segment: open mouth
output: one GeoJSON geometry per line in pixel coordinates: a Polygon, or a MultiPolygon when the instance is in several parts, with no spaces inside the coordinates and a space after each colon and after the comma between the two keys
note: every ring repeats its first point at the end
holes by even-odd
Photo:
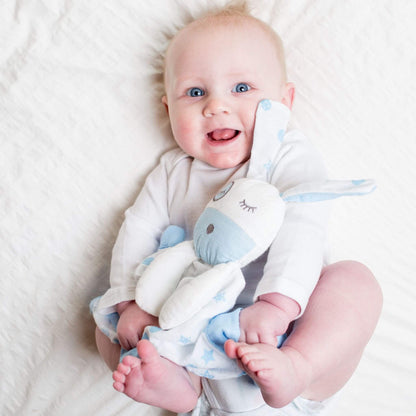
{"type": "Polygon", "coordinates": [[[241,133],[239,130],[229,129],[217,129],[212,131],[207,134],[208,139],[213,142],[226,142],[235,139],[241,133]]]}

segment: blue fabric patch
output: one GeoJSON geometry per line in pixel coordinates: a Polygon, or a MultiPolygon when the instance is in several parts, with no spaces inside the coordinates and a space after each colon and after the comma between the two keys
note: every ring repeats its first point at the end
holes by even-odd
{"type": "Polygon", "coordinates": [[[187,337],[183,335],[181,335],[179,341],[180,344],[185,345],[190,344],[192,342],[191,338],[187,337]]]}
{"type": "Polygon", "coordinates": [[[147,328],[150,333],[154,333],[158,332],[162,330],[160,327],[154,326],[148,326],[147,328]]]}
{"type": "Polygon", "coordinates": [[[223,302],[227,301],[226,300],[226,292],[224,291],[222,291],[218,293],[213,299],[214,299],[216,303],[223,302]]]}
{"type": "Polygon", "coordinates": [[[229,339],[233,339],[234,341],[238,342],[240,335],[239,316],[242,309],[238,308],[232,312],[220,314],[212,318],[209,322],[205,331],[208,339],[215,347],[224,352],[224,346],[225,342],[229,339]]]}
{"type": "Polygon", "coordinates": [[[212,361],[215,361],[213,356],[214,350],[209,350],[205,349],[204,352],[203,356],[201,358],[205,363],[206,364],[207,364],[212,361]]]}
{"type": "Polygon", "coordinates": [[[260,105],[263,110],[268,111],[271,109],[272,105],[271,101],[269,99],[265,99],[259,102],[260,105]]]}
{"type": "Polygon", "coordinates": [[[228,217],[215,208],[207,207],[199,218],[194,229],[194,243],[197,256],[207,263],[213,265],[235,261],[241,258],[253,249],[255,245],[254,241],[247,235],[243,229],[228,217]]]}
{"type": "Polygon", "coordinates": [[[160,242],[159,249],[163,249],[165,248],[172,247],[184,241],[186,236],[185,231],[184,229],[178,226],[174,225],[169,225],[163,233],[161,237],[160,242]]]}
{"type": "MultiPolygon", "coordinates": [[[[160,239],[159,250],[168,248],[176,245],[184,241],[186,235],[184,229],[178,226],[170,225],[165,230],[162,234],[160,239]]],[[[155,257],[149,256],[142,261],[142,265],[148,266],[151,264],[155,257]]]]}
{"type": "Polygon", "coordinates": [[[120,358],[119,362],[121,362],[124,357],[129,356],[133,356],[137,358],[140,358],[137,351],[137,348],[136,348],[129,350],[121,349],[120,354],[120,358]]]}
{"type": "Polygon", "coordinates": [[[268,172],[272,169],[273,165],[271,161],[270,160],[262,166],[264,167],[264,168],[266,172],[268,172]]]}
{"type": "Polygon", "coordinates": [[[118,322],[120,317],[118,313],[117,312],[113,312],[113,313],[107,315],[108,322],[112,327],[115,331],[116,330],[118,322]]]}
{"type": "Polygon", "coordinates": [[[93,314],[96,307],[96,306],[101,298],[103,296],[99,296],[94,298],[89,302],[89,310],[91,314],[93,314]]]}
{"type": "Polygon", "coordinates": [[[214,376],[207,370],[203,375],[204,378],[210,379],[214,379],[214,376]]]}
{"type": "Polygon", "coordinates": [[[151,264],[151,262],[155,259],[152,257],[148,257],[146,258],[142,261],[142,265],[143,264],[147,266],[151,264]]]}

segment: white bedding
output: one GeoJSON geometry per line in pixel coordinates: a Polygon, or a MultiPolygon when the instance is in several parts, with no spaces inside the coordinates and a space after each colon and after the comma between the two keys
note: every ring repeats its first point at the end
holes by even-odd
{"type": "MultiPolygon", "coordinates": [[[[98,356],[93,337],[94,326],[88,311],[88,301],[107,288],[111,249],[127,207],[133,202],[145,176],[163,151],[173,146],[154,82],[156,74],[151,64],[164,41],[161,32],[186,18],[188,9],[197,14],[205,5],[222,1],[194,0],[88,0],[4,0],[0,2],[0,323],[0,415],[166,415],[163,411],[133,402],[112,389],[111,375],[98,356]]],[[[275,26],[285,42],[290,79],[298,85],[292,125],[305,131],[324,154],[332,178],[375,177],[379,189],[369,197],[335,201],[331,225],[332,259],[353,258],[366,263],[375,273],[384,289],[385,303],[382,318],[357,370],[330,416],[416,416],[416,326],[412,308],[415,304],[416,240],[416,140],[416,52],[416,3],[411,0],[355,0],[334,2],[330,0],[254,0],[255,14],[275,26]]]]}

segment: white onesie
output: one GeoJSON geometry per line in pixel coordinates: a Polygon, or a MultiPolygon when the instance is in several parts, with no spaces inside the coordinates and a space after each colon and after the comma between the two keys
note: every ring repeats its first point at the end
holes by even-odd
{"type": "MultiPolygon", "coordinates": [[[[208,201],[230,180],[246,177],[249,162],[227,169],[217,169],[187,155],[179,149],[175,149],[162,156],[160,163],[149,175],[134,205],[126,211],[125,218],[113,250],[110,279],[111,287],[100,300],[99,309],[108,312],[114,311],[117,303],[135,298],[136,281],[134,271],[142,260],[157,250],[162,233],[170,223],[184,228],[186,232],[186,239],[191,239],[195,223],[208,201]]],[[[285,218],[278,234],[267,253],[243,269],[246,285],[244,290],[237,300],[237,304],[243,306],[251,304],[261,294],[277,292],[292,298],[300,305],[302,314],[316,284],[323,266],[326,246],[326,229],[328,208],[326,203],[311,203],[293,204],[289,203],[286,208],[285,218]]],[[[277,152],[269,167],[269,182],[276,186],[281,192],[307,182],[318,182],[326,180],[326,172],[320,156],[301,132],[292,130],[279,137],[280,144],[277,152]]],[[[287,125],[290,112],[281,104],[284,117],[287,125]]]]}

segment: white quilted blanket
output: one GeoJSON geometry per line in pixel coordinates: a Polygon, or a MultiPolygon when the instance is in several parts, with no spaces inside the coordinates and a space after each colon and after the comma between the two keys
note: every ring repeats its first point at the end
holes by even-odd
{"type": "MultiPolygon", "coordinates": [[[[4,0],[0,2],[0,325],[0,415],[100,415],[166,415],[163,411],[130,401],[112,389],[111,375],[98,356],[93,337],[94,326],[88,311],[88,301],[107,288],[111,250],[126,208],[132,203],[145,177],[163,151],[173,146],[158,90],[153,87],[157,74],[153,66],[155,52],[163,48],[163,31],[169,30],[189,14],[200,12],[207,4],[223,0],[160,0],[154,3],[146,0],[4,0]]],[[[330,0],[252,0],[256,15],[274,25],[285,42],[290,79],[298,85],[292,125],[306,132],[325,156],[332,178],[375,177],[379,189],[369,197],[335,201],[331,225],[332,259],[352,258],[364,262],[374,271],[384,289],[385,305],[381,321],[357,371],[330,416],[415,416],[416,344],[415,306],[416,234],[416,122],[416,3],[412,0],[355,0],[334,2],[330,0]]]]}

